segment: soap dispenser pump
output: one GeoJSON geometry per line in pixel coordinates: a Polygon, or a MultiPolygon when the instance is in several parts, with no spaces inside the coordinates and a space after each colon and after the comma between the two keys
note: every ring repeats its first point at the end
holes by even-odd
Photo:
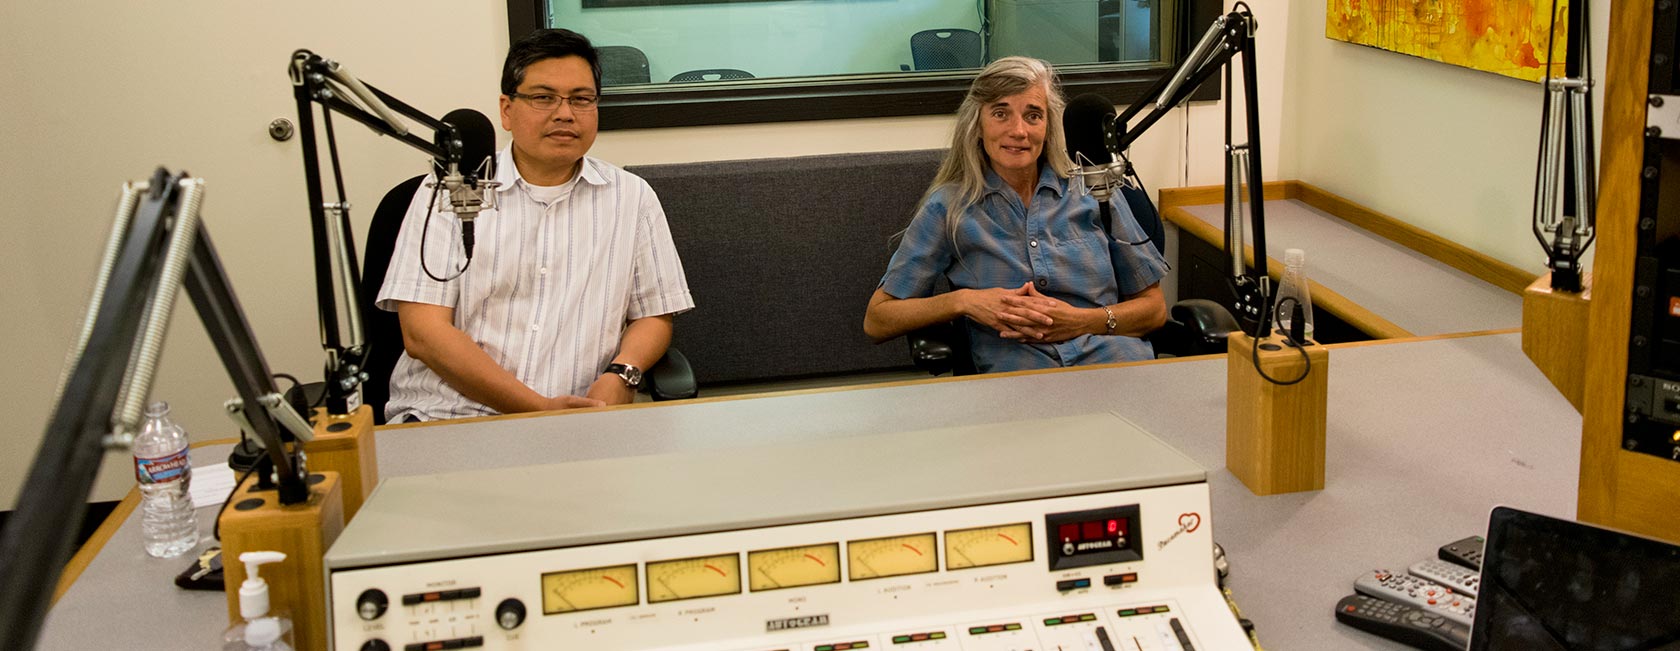
{"type": "Polygon", "coordinates": [[[291,651],[294,647],[290,643],[291,622],[284,618],[269,615],[270,601],[268,584],[260,575],[260,565],[282,561],[287,557],[284,553],[272,551],[254,551],[241,553],[238,560],[246,565],[246,578],[239,590],[240,613],[245,620],[230,627],[224,637],[223,646],[224,651],[291,651]]]}

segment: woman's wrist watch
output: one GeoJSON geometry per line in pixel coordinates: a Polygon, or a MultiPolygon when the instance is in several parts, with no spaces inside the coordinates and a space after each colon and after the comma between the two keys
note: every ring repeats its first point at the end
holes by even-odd
{"type": "Polygon", "coordinates": [[[1107,335],[1114,335],[1118,322],[1111,308],[1107,306],[1102,306],[1107,316],[1105,326],[1107,335]]]}
{"type": "Polygon", "coordinates": [[[632,389],[638,389],[643,379],[643,374],[642,370],[632,365],[619,363],[612,363],[607,366],[604,372],[616,375],[624,382],[626,386],[632,389]]]}

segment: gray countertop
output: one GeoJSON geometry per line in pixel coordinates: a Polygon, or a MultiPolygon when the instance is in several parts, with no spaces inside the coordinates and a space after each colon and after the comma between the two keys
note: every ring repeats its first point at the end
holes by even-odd
{"type": "MultiPolygon", "coordinates": [[[[1417,336],[1516,328],[1521,326],[1522,297],[1336,217],[1295,199],[1265,201],[1267,245],[1271,259],[1282,261],[1285,249],[1298,247],[1306,253],[1306,271],[1308,278],[1417,336]]],[[[1220,204],[1182,206],[1189,214],[1222,230],[1224,210],[1220,204]]]]}
{"type": "MultiPolygon", "coordinates": [[[[1489,509],[1500,504],[1566,517],[1574,515],[1581,418],[1521,353],[1519,334],[1508,334],[1352,346],[1331,350],[1325,491],[1256,498],[1224,468],[1225,360],[1220,358],[815,392],[379,431],[380,472],[387,477],[464,469],[511,467],[571,460],[737,447],[784,441],[882,433],[1113,410],[1209,468],[1215,537],[1226,549],[1233,569],[1229,587],[1268,650],[1405,648],[1334,623],[1332,608],[1360,573],[1379,567],[1400,568],[1434,555],[1437,546],[1484,530],[1489,509]]],[[[186,560],[157,561],[140,551],[137,520],[129,519],[50,614],[41,649],[214,648],[226,614],[221,593],[184,593],[169,582],[186,560]]],[[[196,449],[195,458],[217,458],[226,448],[196,449]]],[[[202,508],[199,519],[207,531],[213,511],[202,508]]]]}

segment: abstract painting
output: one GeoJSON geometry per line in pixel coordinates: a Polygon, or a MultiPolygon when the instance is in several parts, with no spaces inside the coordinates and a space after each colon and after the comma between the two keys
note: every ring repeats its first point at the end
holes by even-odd
{"type": "Polygon", "coordinates": [[[1563,77],[1569,0],[1521,0],[1328,0],[1326,37],[1531,81],[1544,79],[1549,44],[1552,49],[1552,76],[1563,77]]]}

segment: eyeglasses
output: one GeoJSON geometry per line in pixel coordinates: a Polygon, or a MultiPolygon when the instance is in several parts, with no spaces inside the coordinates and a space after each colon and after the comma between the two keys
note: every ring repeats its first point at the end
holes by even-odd
{"type": "Polygon", "coordinates": [[[545,93],[533,94],[511,93],[507,95],[512,98],[525,100],[532,108],[542,111],[551,111],[557,108],[563,100],[569,105],[574,112],[590,112],[596,110],[599,100],[598,96],[590,95],[564,96],[545,93]]]}

